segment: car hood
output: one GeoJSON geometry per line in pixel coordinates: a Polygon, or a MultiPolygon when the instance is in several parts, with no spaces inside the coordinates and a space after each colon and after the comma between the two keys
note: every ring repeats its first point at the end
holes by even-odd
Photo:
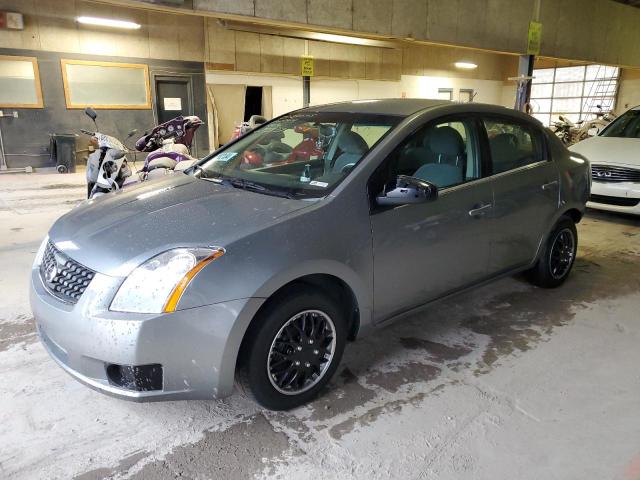
{"type": "Polygon", "coordinates": [[[569,149],[575,152],[584,155],[592,164],[607,164],[631,166],[640,166],[640,139],[596,136],[572,145],[569,149]]]}
{"type": "Polygon", "coordinates": [[[275,197],[237,189],[226,185],[221,185],[187,175],[174,174],[166,179],[148,182],[85,202],[57,220],[49,232],[49,237],[56,247],[78,262],[98,272],[113,276],[126,276],[137,266],[152,256],[172,248],[196,246],[225,246],[237,239],[255,232],[274,222],[278,218],[311,205],[313,202],[275,197]]]}

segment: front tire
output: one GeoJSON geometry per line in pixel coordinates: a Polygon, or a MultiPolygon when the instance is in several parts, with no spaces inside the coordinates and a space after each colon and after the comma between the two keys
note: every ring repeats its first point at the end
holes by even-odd
{"type": "Polygon", "coordinates": [[[247,332],[241,348],[237,378],[240,390],[262,406],[272,410],[287,410],[307,403],[319,393],[336,371],[344,350],[347,335],[345,316],[335,300],[324,291],[308,286],[302,285],[290,288],[273,298],[258,315],[247,332]]]}
{"type": "Polygon", "coordinates": [[[536,264],[528,273],[529,278],[533,284],[545,288],[554,288],[559,286],[565,281],[569,274],[575,260],[577,250],[578,240],[577,232],[575,224],[571,218],[564,216],[559,220],[549,236],[545,244],[541,255],[536,264]]]}

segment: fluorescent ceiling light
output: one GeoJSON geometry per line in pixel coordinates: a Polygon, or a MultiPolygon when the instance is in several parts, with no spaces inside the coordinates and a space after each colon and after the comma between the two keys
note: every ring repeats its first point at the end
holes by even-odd
{"type": "Polygon", "coordinates": [[[218,20],[219,24],[225,28],[231,30],[283,36],[284,37],[304,39],[335,43],[358,45],[393,49],[397,49],[398,45],[392,41],[383,40],[319,32],[304,30],[280,28],[261,25],[224,20],[218,20]]]}
{"type": "Polygon", "coordinates": [[[378,46],[377,41],[359,37],[354,37],[343,35],[334,34],[317,32],[308,32],[308,38],[315,40],[336,43],[359,45],[368,46],[378,46]]]}
{"type": "Polygon", "coordinates": [[[455,62],[455,67],[461,69],[469,69],[469,70],[477,68],[478,66],[477,64],[469,62],[455,62]]]}
{"type": "Polygon", "coordinates": [[[119,20],[104,18],[84,16],[81,16],[76,19],[79,23],[84,24],[117,28],[128,29],[137,29],[142,28],[140,24],[128,21],[119,20]]]}

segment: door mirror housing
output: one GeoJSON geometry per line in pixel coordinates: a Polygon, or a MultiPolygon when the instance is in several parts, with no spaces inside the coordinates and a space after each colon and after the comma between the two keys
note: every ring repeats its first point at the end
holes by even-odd
{"type": "Polygon", "coordinates": [[[437,186],[427,181],[413,177],[402,175],[397,175],[396,184],[395,188],[389,190],[385,190],[375,198],[379,206],[397,206],[401,205],[423,203],[437,199],[438,194],[438,190],[437,186]]]}

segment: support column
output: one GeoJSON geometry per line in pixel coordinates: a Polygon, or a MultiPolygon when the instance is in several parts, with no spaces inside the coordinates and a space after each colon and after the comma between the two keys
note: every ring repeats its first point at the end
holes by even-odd
{"type": "Polygon", "coordinates": [[[309,106],[310,102],[310,78],[312,78],[308,76],[304,76],[302,77],[303,83],[303,107],[305,108],[309,106]]]}
{"type": "Polygon", "coordinates": [[[518,74],[518,80],[516,96],[516,100],[514,108],[519,111],[526,111],[528,105],[530,103],[532,78],[535,56],[533,55],[522,55],[519,57],[518,74]]]}

